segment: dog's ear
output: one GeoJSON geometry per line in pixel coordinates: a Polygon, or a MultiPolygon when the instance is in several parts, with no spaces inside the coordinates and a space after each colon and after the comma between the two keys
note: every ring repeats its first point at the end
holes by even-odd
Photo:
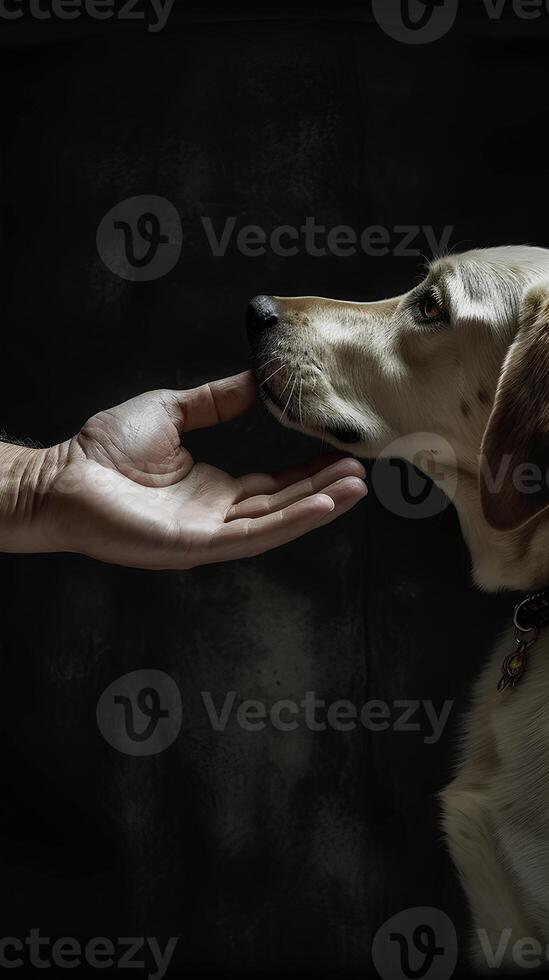
{"type": "Polygon", "coordinates": [[[503,531],[515,530],[535,517],[549,504],[549,285],[529,291],[525,297],[518,331],[504,361],[493,407],[482,443],[480,467],[480,487],[483,513],[491,527],[503,531]]]}

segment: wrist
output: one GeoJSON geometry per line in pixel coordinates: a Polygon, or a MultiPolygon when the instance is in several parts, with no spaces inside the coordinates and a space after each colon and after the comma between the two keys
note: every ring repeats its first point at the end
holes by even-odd
{"type": "Polygon", "coordinates": [[[51,519],[50,501],[55,482],[65,466],[68,455],[68,444],[64,443],[47,449],[40,449],[0,442],[0,552],[43,552],[61,550],[55,539],[54,523],[51,519]]]}

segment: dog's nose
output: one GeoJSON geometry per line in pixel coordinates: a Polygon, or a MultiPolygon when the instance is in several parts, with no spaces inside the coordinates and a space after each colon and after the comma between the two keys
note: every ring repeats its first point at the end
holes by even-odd
{"type": "Polygon", "coordinates": [[[258,295],[250,302],[247,313],[247,328],[248,338],[251,344],[255,340],[262,331],[270,327],[274,327],[278,322],[278,315],[275,301],[272,297],[264,295],[258,295]]]}

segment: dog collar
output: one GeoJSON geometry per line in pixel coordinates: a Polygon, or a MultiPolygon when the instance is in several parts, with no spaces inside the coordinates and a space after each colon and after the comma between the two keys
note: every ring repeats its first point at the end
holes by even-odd
{"type": "Polygon", "coordinates": [[[528,652],[538,638],[539,630],[549,623],[549,588],[539,591],[529,593],[515,606],[513,620],[515,632],[516,650],[506,657],[502,665],[502,673],[498,686],[498,691],[502,691],[508,687],[513,689],[520,680],[526,668],[528,652]]]}

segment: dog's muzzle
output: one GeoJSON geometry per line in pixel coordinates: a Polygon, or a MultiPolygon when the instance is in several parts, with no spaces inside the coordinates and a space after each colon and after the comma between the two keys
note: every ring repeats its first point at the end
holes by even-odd
{"type": "MultiPolygon", "coordinates": [[[[280,348],[263,364],[259,366],[260,361],[265,353],[269,354],[269,331],[288,327],[288,318],[284,308],[284,304],[272,296],[258,295],[252,299],[248,307],[246,323],[248,337],[256,363],[256,373],[262,396],[268,407],[272,404],[281,411],[287,420],[304,428],[301,401],[301,383],[298,388],[299,396],[298,400],[293,396],[298,377],[301,377],[301,368],[284,364],[284,355],[279,354],[280,348]],[[277,377],[278,383],[269,383],[271,377],[277,377]],[[292,378],[294,379],[288,396],[287,389],[292,378]],[[279,373],[286,368],[286,376],[279,373]],[[280,360],[279,368],[273,367],[280,360]]],[[[347,422],[334,420],[333,424],[323,424],[320,435],[330,435],[342,445],[357,444],[363,437],[361,430],[347,422]]],[[[310,434],[315,434],[316,425],[305,430],[310,434]]],[[[295,330],[295,320],[291,325],[295,330]]]]}
{"type": "Polygon", "coordinates": [[[252,299],[248,307],[246,324],[249,342],[253,345],[264,330],[274,327],[279,323],[279,314],[276,302],[271,296],[260,295],[252,299]]]}
{"type": "MultiPolygon", "coordinates": [[[[247,333],[249,342],[252,349],[256,355],[261,343],[262,337],[268,330],[276,328],[280,321],[280,312],[276,301],[273,297],[265,295],[258,295],[252,299],[248,307],[246,322],[247,333]]],[[[265,379],[258,373],[258,380],[261,384],[263,396],[268,397],[273,404],[282,410],[284,406],[281,400],[273,390],[266,387],[265,379]]]]}

